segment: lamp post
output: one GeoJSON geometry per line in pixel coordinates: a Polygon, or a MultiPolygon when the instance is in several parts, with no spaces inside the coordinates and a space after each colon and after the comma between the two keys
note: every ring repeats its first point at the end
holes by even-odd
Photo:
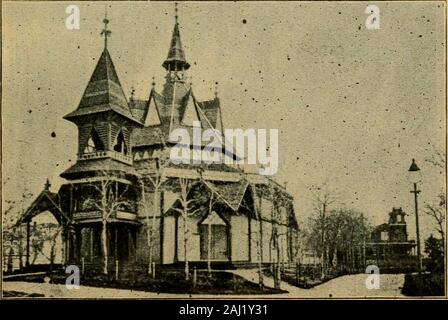
{"type": "Polygon", "coordinates": [[[409,192],[414,193],[415,209],[416,232],[417,246],[418,269],[419,279],[421,279],[422,273],[422,261],[420,245],[419,219],[418,218],[418,195],[421,191],[417,189],[417,184],[420,180],[420,170],[416,163],[415,164],[415,159],[412,159],[412,163],[408,171],[409,171],[410,175],[413,184],[413,188],[414,189],[409,192]]]}

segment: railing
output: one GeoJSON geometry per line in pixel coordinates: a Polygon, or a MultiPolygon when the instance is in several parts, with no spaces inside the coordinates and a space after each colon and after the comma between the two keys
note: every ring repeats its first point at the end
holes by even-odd
{"type": "Polygon", "coordinates": [[[101,218],[101,212],[97,211],[81,211],[79,212],[75,212],[74,214],[74,218],[75,220],[88,219],[101,218]]]}
{"type": "Polygon", "coordinates": [[[111,150],[107,151],[98,151],[90,153],[84,153],[78,154],[78,160],[89,160],[107,158],[112,158],[128,164],[132,165],[132,157],[123,154],[115,151],[109,151],[111,150]]]}
{"type": "MultiPolygon", "coordinates": [[[[102,216],[100,211],[78,211],[74,213],[74,219],[77,220],[92,219],[101,218],[102,216]]],[[[133,221],[137,220],[137,214],[133,212],[127,211],[118,210],[115,214],[112,215],[112,218],[114,218],[122,220],[128,220],[133,221]]]]}

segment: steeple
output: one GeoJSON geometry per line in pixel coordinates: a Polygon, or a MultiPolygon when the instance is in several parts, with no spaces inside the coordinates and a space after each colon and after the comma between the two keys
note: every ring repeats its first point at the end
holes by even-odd
{"type": "Polygon", "coordinates": [[[112,32],[106,27],[108,26],[107,11],[103,21],[105,26],[101,33],[104,38],[104,48],[83,95],[77,109],[64,117],[66,120],[75,121],[81,116],[96,113],[111,111],[118,113],[132,121],[136,122],[132,115],[126,98],[113,63],[107,48],[107,41],[112,32]]]}
{"type": "Polygon", "coordinates": [[[182,46],[179,29],[178,15],[178,11],[177,2],[175,4],[175,23],[171,41],[170,47],[167,58],[162,65],[167,71],[183,71],[189,69],[190,65],[186,60],[184,51],[182,46]]]}

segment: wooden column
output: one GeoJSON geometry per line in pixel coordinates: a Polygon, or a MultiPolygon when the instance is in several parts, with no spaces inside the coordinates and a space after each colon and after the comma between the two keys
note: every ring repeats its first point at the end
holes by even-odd
{"type": "Polygon", "coordinates": [[[179,215],[175,214],[175,224],[174,247],[174,262],[178,262],[178,231],[179,225],[178,220],[178,216],[179,215]]]}
{"type": "Polygon", "coordinates": [[[164,193],[162,190],[160,193],[160,225],[159,229],[160,239],[160,263],[163,263],[164,245],[164,193]]]}
{"type": "Polygon", "coordinates": [[[128,260],[129,262],[132,261],[133,253],[133,246],[131,236],[131,232],[129,227],[126,227],[128,235],[128,260]]]}
{"type": "Polygon", "coordinates": [[[248,220],[248,244],[249,242],[248,251],[248,261],[251,262],[252,260],[252,238],[251,223],[251,219],[249,215],[248,220]]]}
{"type": "Polygon", "coordinates": [[[115,260],[118,260],[118,226],[116,223],[114,226],[114,254],[115,260]]]}
{"type": "Polygon", "coordinates": [[[259,240],[260,252],[261,262],[262,264],[264,259],[263,252],[263,234],[262,215],[262,200],[260,195],[259,200],[259,209],[258,213],[259,229],[260,238],[259,240]]]}

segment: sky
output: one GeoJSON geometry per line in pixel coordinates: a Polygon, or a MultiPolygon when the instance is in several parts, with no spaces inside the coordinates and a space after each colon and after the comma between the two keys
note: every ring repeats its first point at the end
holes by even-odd
{"type": "MultiPolygon", "coordinates": [[[[445,80],[445,3],[438,2],[179,2],[180,32],[187,58],[191,65],[189,72],[196,98],[205,100],[213,98],[214,85],[217,81],[225,128],[279,129],[279,170],[275,178],[294,196],[296,213],[300,223],[313,213],[312,189],[325,183],[338,199],[333,208],[344,206],[363,212],[373,225],[386,222],[392,207],[402,207],[407,214],[409,238],[415,238],[414,204],[407,173],[412,157],[416,159],[422,174],[420,208],[436,200],[436,195],[445,190],[445,171],[425,161],[438,150],[445,154],[446,111],[445,80]],[[380,30],[368,30],[365,25],[367,4],[376,4],[380,10],[380,30]]],[[[161,91],[165,73],[161,65],[167,54],[174,21],[174,5],[170,2],[137,2],[3,2],[2,59],[2,138],[3,200],[16,200],[26,189],[36,195],[41,191],[47,177],[52,181],[52,190],[56,192],[63,181],[58,175],[76,161],[77,128],[61,117],[76,109],[103,48],[103,41],[100,35],[106,4],[112,33],[107,45],[127,96],[134,86],[136,98],[147,99],[154,75],[157,90],[161,91]],[[72,3],[80,7],[80,30],[69,30],[65,27],[66,7],[72,3]]],[[[434,223],[421,212],[421,232],[425,238],[436,231],[434,223]]]]}

